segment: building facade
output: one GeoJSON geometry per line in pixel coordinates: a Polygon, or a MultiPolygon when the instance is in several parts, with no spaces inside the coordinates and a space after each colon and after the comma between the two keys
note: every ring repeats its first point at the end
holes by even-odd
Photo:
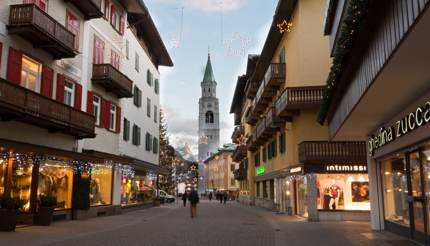
{"type": "MultiPolygon", "coordinates": [[[[245,86],[246,101],[242,110],[234,110],[235,118],[241,120],[237,126],[237,131],[243,128],[246,141],[247,155],[247,177],[250,194],[249,203],[259,206],[305,217],[310,221],[325,220],[369,220],[370,203],[368,193],[368,180],[366,166],[365,142],[328,142],[328,128],[318,124],[316,120],[322,98],[330,63],[328,44],[330,39],[321,35],[320,31],[326,7],[323,1],[285,1],[279,1],[272,25],[262,51],[251,72],[245,86]]],[[[235,130],[232,138],[242,135],[235,130]]],[[[241,107],[232,104],[232,109],[241,107]]],[[[233,99],[233,104],[241,101],[233,99]]],[[[241,86],[239,78],[237,88],[241,86]]]]}
{"type": "Polygon", "coordinates": [[[386,229],[413,239],[422,243],[428,243],[429,229],[429,184],[428,180],[429,160],[428,142],[430,132],[426,124],[429,119],[429,76],[427,71],[429,56],[427,44],[430,38],[428,31],[430,14],[428,1],[386,1],[380,2],[364,1],[358,6],[355,1],[330,1],[330,7],[327,12],[324,29],[330,40],[329,46],[333,60],[332,66],[340,68],[332,73],[328,83],[332,86],[326,92],[319,118],[320,122],[328,125],[330,139],[337,140],[354,139],[367,142],[367,166],[369,173],[372,227],[377,230],[386,229]],[[357,20],[353,23],[346,21],[353,16],[357,20]],[[346,46],[343,40],[347,40],[346,46]]]}
{"type": "Polygon", "coordinates": [[[238,195],[239,187],[238,183],[236,180],[234,175],[234,171],[238,168],[238,163],[235,163],[232,158],[232,155],[236,148],[236,144],[225,144],[214,153],[209,158],[204,161],[206,174],[205,175],[205,184],[208,190],[212,192],[222,191],[226,191],[229,193],[230,197],[234,198],[238,195]]]}
{"type": "Polygon", "coordinates": [[[204,77],[201,83],[201,97],[199,100],[199,125],[198,134],[199,138],[198,147],[198,155],[200,179],[199,180],[199,193],[202,193],[206,191],[204,179],[205,179],[204,174],[205,173],[203,161],[210,157],[219,147],[220,143],[219,107],[219,101],[216,94],[217,83],[215,79],[209,54],[205,70],[204,77]]]}
{"type": "Polygon", "coordinates": [[[31,224],[37,211],[37,198],[42,195],[55,196],[59,205],[55,210],[56,218],[78,218],[114,214],[126,205],[152,201],[158,173],[165,173],[158,165],[158,94],[149,90],[146,96],[152,100],[151,116],[156,115],[152,125],[146,123],[143,132],[149,132],[153,137],[151,151],[139,150],[145,155],[139,155],[128,150],[123,142],[123,132],[130,131],[123,122],[132,118],[134,113],[126,101],[134,97],[133,85],[141,85],[137,81],[144,81],[147,69],[155,75],[153,81],[158,77],[158,65],[173,66],[170,58],[159,36],[158,32],[143,2],[131,0],[117,1],[100,0],[82,1],[70,1],[19,0],[0,3],[0,91],[1,129],[0,194],[22,199],[25,204],[20,217],[21,222],[31,224]],[[140,75],[133,74],[126,69],[130,66],[124,60],[128,50],[138,53],[142,58],[140,75]],[[77,193],[89,204],[77,202],[77,193]],[[137,23],[139,18],[147,18],[146,23],[137,23]],[[126,43],[132,43],[132,47],[127,47],[126,43]]]}

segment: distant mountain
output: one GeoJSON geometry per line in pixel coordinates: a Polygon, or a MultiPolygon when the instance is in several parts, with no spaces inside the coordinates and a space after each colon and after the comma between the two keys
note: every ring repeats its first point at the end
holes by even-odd
{"type": "Polygon", "coordinates": [[[188,144],[186,142],[185,145],[182,147],[176,148],[175,150],[178,156],[180,156],[182,159],[193,162],[196,162],[197,160],[196,156],[192,153],[190,148],[188,144]]]}

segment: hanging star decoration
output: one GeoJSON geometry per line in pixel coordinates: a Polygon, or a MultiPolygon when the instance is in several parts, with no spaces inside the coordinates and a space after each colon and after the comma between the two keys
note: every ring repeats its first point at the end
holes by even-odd
{"type": "Polygon", "coordinates": [[[247,139],[243,134],[239,136],[238,141],[239,145],[245,145],[247,140],[247,139]]]}
{"type": "Polygon", "coordinates": [[[278,24],[277,25],[277,26],[281,35],[282,34],[285,32],[290,32],[293,25],[293,23],[291,22],[286,21],[288,20],[282,20],[284,21],[278,24]]]}

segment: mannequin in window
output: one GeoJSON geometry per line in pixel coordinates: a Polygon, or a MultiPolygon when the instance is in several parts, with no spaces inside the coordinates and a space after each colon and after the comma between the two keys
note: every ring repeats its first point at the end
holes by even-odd
{"type": "Polygon", "coordinates": [[[212,111],[208,111],[207,113],[206,111],[206,118],[205,122],[208,123],[214,123],[214,116],[212,111]]]}
{"type": "Polygon", "coordinates": [[[329,189],[331,199],[330,200],[329,208],[333,210],[334,210],[338,209],[338,205],[341,191],[341,188],[337,185],[335,180],[332,180],[332,185],[329,189]]]}

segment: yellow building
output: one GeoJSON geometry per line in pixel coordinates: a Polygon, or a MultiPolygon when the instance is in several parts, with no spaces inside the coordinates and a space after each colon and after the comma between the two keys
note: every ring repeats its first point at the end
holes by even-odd
{"type": "MultiPolygon", "coordinates": [[[[358,198],[359,190],[368,188],[365,147],[364,142],[328,142],[328,132],[327,127],[319,125],[316,120],[330,66],[329,39],[323,36],[322,29],[326,8],[325,1],[301,0],[297,1],[287,0],[280,0],[268,35],[261,53],[256,63],[249,59],[246,73],[245,100],[233,99],[232,111],[235,115],[237,128],[233,134],[233,141],[238,142],[248,150],[246,157],[239,161],[246,162],[246,174],[247,185],[242,185],[249,191],[242,190],[240,200],[259,206],[306,217],[310,220],[329,219],[368,220],[370,205],[367,193],[358,198]]],[[[236,90],[240,90],[240,76],[236,90]]],[[[238,92],[234,97],[240,97],[238,92]]]]}
{"type": "Polygon", "coordinates": [[[232,161],[232,155],[236,148],[236,144],[225,144],[222,148],[218,149],[218,151],[210,156],[209,158],[204,161],[205,167],[205,184],[208,191],[228,191],[231,195],[236,196],[239,189],[238,182],[236,182],[233,172],[238,168],[238,164],[232,161]]]}

